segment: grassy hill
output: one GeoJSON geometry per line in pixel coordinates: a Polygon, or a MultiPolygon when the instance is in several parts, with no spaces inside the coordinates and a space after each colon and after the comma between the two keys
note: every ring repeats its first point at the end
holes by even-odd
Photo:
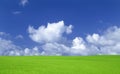
{"type": "Polygon", "coordinates": [[[120,56],[0,56],[0,74],[120,74],[120,56]]]}

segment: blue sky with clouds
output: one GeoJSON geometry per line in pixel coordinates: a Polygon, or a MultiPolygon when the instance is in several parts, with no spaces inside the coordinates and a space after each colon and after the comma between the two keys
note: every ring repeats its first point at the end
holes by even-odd
{"type": "Polygon", "coordinates": [[[119,22],[120,16],[120,1],[118,0],[1,0],[0,3],[0,55],[85,55],[106,54],[119,54],[120,52],[120,40],[119,36],[120,32],[120,20],[119,22]]]}

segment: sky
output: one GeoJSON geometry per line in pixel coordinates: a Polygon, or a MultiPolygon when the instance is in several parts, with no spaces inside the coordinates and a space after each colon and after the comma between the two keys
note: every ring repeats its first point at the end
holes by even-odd
{"type": "Polygon", "coordinates": [[[20,56],[27,55],[31,55],[29,56],[36,55],[69,55],[67,56],[76,55],[116,55],[120,54],[120,20],[119,22],[120,16],[120,1],[118,0],[0,0],[0,55],[20,56]]]}

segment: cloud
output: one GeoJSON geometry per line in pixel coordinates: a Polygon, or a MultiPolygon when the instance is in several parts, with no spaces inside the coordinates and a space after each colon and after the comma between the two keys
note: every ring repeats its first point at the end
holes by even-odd
{"type": "Polygon", "coordinates": [[[85,52],[87,48],[86,49],[85,41],[80,37],[75,37],[77,38],[73,39],[72,43],[72,47],[70,48],[71,50],[71,54],[78,55],[83,55],[84,54],[84,50],[85,52]]]}
{"type": "Polygon", "coordinates": [[[12,36],[8,33],[4,32],[0,32],[0,38],[8,39],[12,36]]]}
{"type": "Polygon", "coordinates": [[[53,42],[61,41],[60,40],[63,36],[64,32],[65,33],[69,34],[72,33],[72,25],[66,26],[65,26],[63,21],[59,21],[61,22],[53,23],[48,23],[47,27],[43,26],[41,26],[37,29],[36,30],[33,26],[29,26],[28,28],[29,36],[33,41],[40,43],[53,42]]]}
{"type": "Polygon", "coordinates": [[[66,26],[63,21],[61,21],[57,23],[48,23],[47,27],[43,26],[41,26],[37,29],[36,29],[31,26],[29,26],[28,31],[30,35],[29,36],[32,40],[36,42],[42,44],[40,43],[44,43],[40,46],[42,47],[42,51],[39,53],[42,55],[89,55],[106,54],[119,54],[120,52],[120,28],[116,26],[111,27],[109,28],[100,35],[101,34],[94,33],[91,35],[87,35],[85,40],[81,37],[76,37],[71,41],[72,40],[67,40],[66,42],[67,43],[63,42],[64,41],[65,41],[64,38],[67,38],[62,35],[65,33],[67,34],[72,33],[72,29],[73,27],[72,25],[66,26]],[[68,43],[70,44],[65,44],[68,43]]]}
{"type": "Polygon", "coordinates": [[[4,32],[0,32],[0,36],[8,36],[9,34],[4,32]]]}
{"type": "Polygon", "coordinates": [[[34,46],[36,47],[30,48],[32,49],[28,48],[25,48],[23,52],[24,54],[22,55],[28,56],[37,55],[35,56],[40,55],[41,55],[41,52],[40,52],[38,47],[34,46]]]}
{"type": "Polygon", "coordinates": [[[37,46],[36,48],[36,46],[30,49],[31,48],[25,48],[15,45],[13,41],[1,38],[0,39],[0,55],[7,56],[5,55],[10,56],[24,56],[22,55],[26,56],[30,55],[28,56],[35,55],[42,55],[39,53],[41,53],[38,48],[37,46]]]}
{"type": "Polygon", "coordinates": [[[4,32],[0,32],[0,35],[6,35],[6,33],[4,32]]]}
{"type": "Polygon", "coordinates": [[[27,0],[20,0],[20,5],[24,6],[23,7],[30,2],[27,0]]]}
{"type": "Polygon", "coordinates": [[[55,43],[47,43],[42,46],[43,51],[42,51],[41,55],[69,55],[68,52],[69,54],[70,48],[63,44],[58,43],[54,42],[55,43]]]}
{"type": "Polygon", "coordinates": [[[51,42],[53,43],[47,43],[43,45],[42,46],[43,51],[39,54],[44,55],[69,55],[67,56],[76,55],[93,55],[98,54],[98,50],[96,46],[90,45],[90,46],[86,44],[84,40],[80,37],[76,37],[76,38],[72,40],[72,44],[70,46],[66,46],[68,45],[62,43],[58,43],[54,42],[55,43],[51,42]]]}
{"type": "Polygon", "coordinates": [[[66,33],[68,34],[72,33],[72,29],[73,27],[74,26],[70,25],[66,28],[66,33]]]}
{"type": "Polygon", "coordinates": [[[99,54],[98,48],[96,46],[92,45],[87,45],[87,44],[81,37],[77,37],[73,39],[71,43],[73,43],[69,46],[67,46],[67,45],[62,43],[58,43],[54,42],[55,43],[51,42],[53,43],[47,43],[43,45],[42,46],[43,51],[39,54],[44,55],[69,55],[67,56],[76,55],[94,55],[99,54]]]}
{"type": "Polygon", "coordinates": [[[24,37],[23,36],[19,34],[20,35],[18,35],[14,38],[19,39],[23,39],[24,37]]]}
{"type": "Polygon", "coordinates": [[[17,15],[23,13],[20,11],[16,11],[12,12],[12,14],[17,15]]]}
{"type": "Polygon", "coordinates": [[[20,55],[20,51],[18,50],[22,49],[18,46],[17,46],[14,44],[13,43],[11,40],[7,40],[2,38],[0,38],[0,55],[20,55]]]}
{"type": "Polygon", "coordinates": [[[99,53],[102,54],[120,54],[120,48],[119,50],[120,44],[120,28],[116,26],[114,26],[106,30],[104,34],[102,35],[97,34],[89,35],[86,37],[87,42],[92,45],[96,46],[99,50],[99,53]]]}
{"type": "Polygon", "coordinates": [[[9,40],[10,34],[4,32],[0,32],[0,55],[20,55],[20,51],[18,50],[21,50],[21,47],[18,46],[13,43],[13,41],[9,40]]]}
{"type": "MultiPolygon", "coordinates": [[[[83,38],[79,36],[74,38],[75,39],[69,40],[68,40],[66,36],[68,34],[72,33],[72,29],[73,27],[72,25],[66,26],[63,21],[59,21],[61,22],[53,23],[48,23],[48,25],[46,26],[41,26],[36,29],[32,26],[29,26],[28,29],[29,37],[35,42],[39,44],[31,48],[29,46],[25,48],[15,45],[13,41],[5,39],[4,37],[1,37],[2,36],[6,35],[8,33],[2,32],[0,32],[0,50],[0,55],[23,55],[27,56],[38,55],[69,55],[67,56],[76,55],[104,55],[102,54],[109,55],[109,54],[112,55],[120,54],[120,27],[115,26],[111,27],[104,31],[103,32],[102,34],[95,33],[91,34],[89,34],[84,38],[83,38]],[[64,35],[65,33],[66,35],[64,35]]],[[[22,36],[20,35],[18,35],[18,38],[22,38],[22,36]]]]}

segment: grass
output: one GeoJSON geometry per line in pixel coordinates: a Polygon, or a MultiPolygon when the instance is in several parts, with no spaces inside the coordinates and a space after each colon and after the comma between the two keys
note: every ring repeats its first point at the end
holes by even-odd
{"type": "Polygon", "coordinates": [[[0,56],[0,74],[120,74],[120,56],[0,56]]]}

